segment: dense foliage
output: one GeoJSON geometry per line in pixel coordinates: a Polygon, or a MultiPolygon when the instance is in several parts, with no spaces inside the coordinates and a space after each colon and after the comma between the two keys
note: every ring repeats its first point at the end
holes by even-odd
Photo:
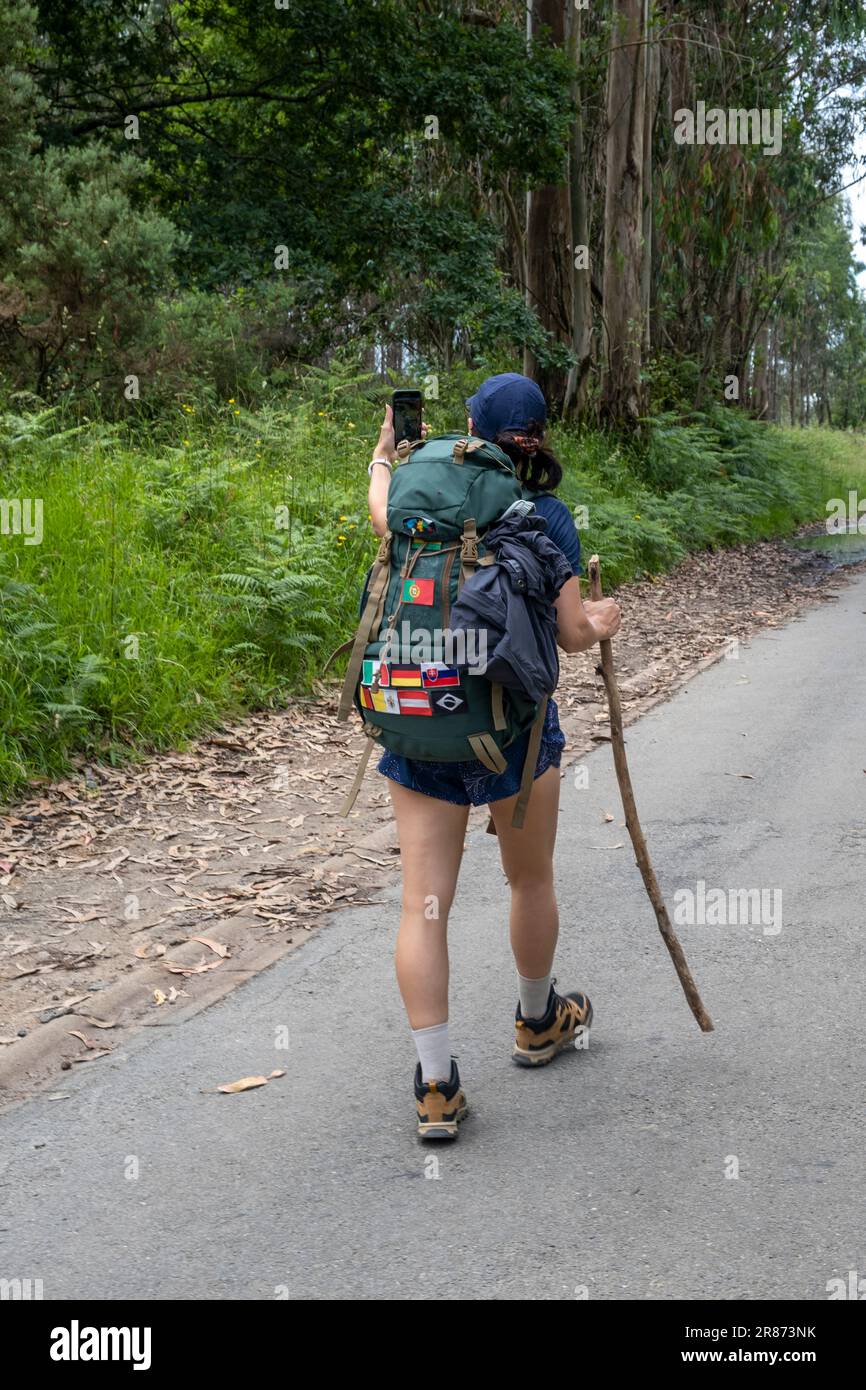
{"type": "Polygon", "coordinates": [[[250,402],[301,363],[325,362],[349,344],[366,351],[366,365],[446,371],[457,361],[483,366],[523,351],[555,399],[570,395],[571,413],[594,417],[613,324],[633,324],[644,409],[727,400],[768,418],[858,425],[866,416],[866,308],[858,285],[842,188],[863,123],[866,20],[861,0],[600,0],[581,12],[563,0],[536,0],[530,38],[522,0],[158,0],[80,0],[75,5],[7,0],[3,17],[0,174],[12,195],[0,216],[0,363],[8,387],[46,397],[99,395],[103,413],[157,412],[192,392],[218,399],[229,383],[250,402]],[[626,47],[647,56],[625,80],[645,130],[637,246],[644,260],[633,303],[617,304],[617,123],[611,116],[612,62],[626,47]],[[678,144],[677,111],[711,107],[779,113],[778,151],[750,143],[678,144]],[[527,210],[527,194],[558,239],[548,246],[527,210]],[[571,273],[572,250],[586,241],[589,267],[571,273]]]}

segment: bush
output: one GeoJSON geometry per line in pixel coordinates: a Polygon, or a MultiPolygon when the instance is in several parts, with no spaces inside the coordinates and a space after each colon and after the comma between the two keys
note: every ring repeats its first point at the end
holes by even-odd
{"type": "Polygon", "coordinates": [[[8,373],[13,384],[52,399],[74,387],[122,400],[125,382],[138,363],[141,339],[158,292],[169,281],[177,237],[171,223],[155,213],[135,210],[131,193],[140,176],[140,164],[131,154],[120,158],[107,148],[92,144],[83,148],[51,149],[31,160],[23,187],[18,183],[13,218],[17,252],[12,263],[0,263],[0,319],[8,373]]]}

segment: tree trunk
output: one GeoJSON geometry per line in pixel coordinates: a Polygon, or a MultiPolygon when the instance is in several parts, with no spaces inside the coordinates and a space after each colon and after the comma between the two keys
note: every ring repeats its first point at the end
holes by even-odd
{"type": "MultiPolygon", "coordinates": [[[[557,341],[568,344],[572,342],[572,324],[573,270],[571,212],[567,173],[564,169],[562,182],[532,190],[528,199],[526,271],[527,302],[536,314],[543,328],[557,341]]],[[[524,349],[524,373],[534,378],[543,392],[553,413],[562,413],[568,382],[568,369],[542,367],[529,346],[524,349]]],[[[566,40],[566,0],[530,0],[527,29],[530,34],[543,27],[549,29],[553,42],[563,48],[566,40]]]]}
{"type": "MultiPolygon", "coordinates": [[[[807,350],[801,372],[801,394],[802,398],[801,415],[801,422],[808,426],[811,420],[811,352],[807,350]]],[[[807,342],[810,340],[807,335],[807,342]]]]}
{"type": "MultiPolygon", "coordinates": [[[[641,288],[643,323],[643,351],[648,355],[651,347],[651,298],[654,234],[653,217],[654,209],[653,186],[653,137],[660,82],[660,56],[658,42],[648,42],[646,50],[646,69],[642,183],[643,209],[642,223],[643,251],[641,273],[641,288]]],[[[650,26],[650,0],[645,0],[643,26],[648,40],[653,38],[650,26]]]]}
{"type": "Polygon", "coordinates": [[[646,96],[645,0],[613,0],[613,20],[608,71],[603,306],[606,335],[606,348],[601,390],[603,416],[610,424],[622,428],[635,428],[643,411],[641,380],[643,317],[641,290],[643,198],[642,182],[646,96]]]}
{"type": "Polygon", "coordinates": [[[769,322],[765,320],[757,334],[754,345],[753,368],[750,395],[750,408],[756,418],[763,419],[767,417],[769,412],[768,367],[769,341],[769,322]]]}
{"type": "Polygon", "coordinates": [[[571,93],[575,113],[571,133],[569,168],[569,185],[572,234],[572,345],[577,361],[568,374],[564,414],[579,416],[584,412],[592,358],[592,301],[591,284],[592,270],[589,260],[590,225],[587,189],[588,175],[584,155],[584,130],[580,73],[582,34],[582,11],[573,8],[569,25],[568,48],[572,76],[571,93]],[[580,268],[574,263],[580,256],[580,268]]]}

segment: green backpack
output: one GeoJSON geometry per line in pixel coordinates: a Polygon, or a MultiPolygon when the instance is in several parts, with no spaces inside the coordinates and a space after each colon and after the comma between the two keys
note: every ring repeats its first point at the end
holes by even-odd
{"type": "Polygon", "coordinates": [[[386,531],[363,590],[360,625],[353,640],[337,718],[346,721],[353,705],[362,716],[369,741],[342,814],[353,806],[374,742],[412,760],[454,762],[479,760],[494,774],[506,768],[502,750],[532,728],[513,824],[522,826],[531,788],[546,708],[472,670],[483,663],[484,653],[477,648],[483,634],[451,634],[449,613],[463,583],[481,565],[493,563],[483,544],[483,532],[524,495],[511,459],[495,445],[479,438],[450,434],[403,448],[404,463],[394,471],[389,487],[386,531]]]}

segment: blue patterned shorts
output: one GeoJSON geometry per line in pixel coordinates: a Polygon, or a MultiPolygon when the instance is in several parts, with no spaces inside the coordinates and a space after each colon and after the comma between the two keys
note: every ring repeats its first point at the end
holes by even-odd
{"type": "MultiPolygon", "coordinates": [[[[481,806],[515,795],[519,789],[529,735],[528,731],[502,752],[509,766],[500,774],[492,773],[478,760],[459,762],[433,762],[407,759],[386,750],[378,764],[378,771],[404,787],[453,804],[481,806]]],[[[534,777],[538,778],[550,767],[559,767],[566,740],[560,728],[556,703],[551,699],[548,704],[534,777]]]]}

